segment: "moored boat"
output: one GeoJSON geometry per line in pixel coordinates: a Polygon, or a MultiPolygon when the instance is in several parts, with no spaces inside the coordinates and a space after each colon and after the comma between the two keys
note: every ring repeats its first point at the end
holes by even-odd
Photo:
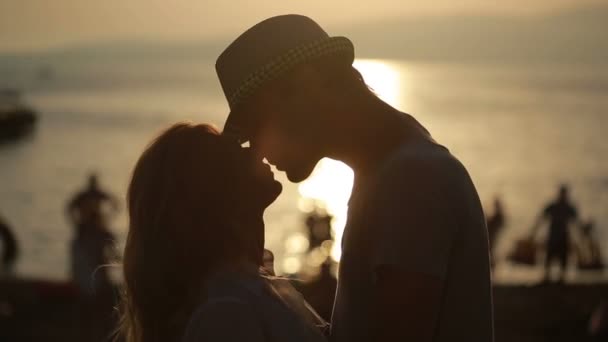
{"type": "Polygon", "coordinates": [[[37,119],[37,114],[34,110],[23,103],[21,99],[21,95],[19,91],[11,89],[0,91],[0,140],[14,139],[22,136],[32,131],[35,126],[37,119]]]}

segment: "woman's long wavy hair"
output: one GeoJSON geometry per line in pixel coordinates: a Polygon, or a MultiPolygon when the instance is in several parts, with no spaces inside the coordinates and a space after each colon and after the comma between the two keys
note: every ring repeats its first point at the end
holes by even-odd
{"type": "Polygon", "coordinates": [[[234,152],[214,127],[207,125],[176,124],[165,131],[149,145],[136,164],[127,194],[129,229],[124,255],[123,268],[125,282],[121,307],[121,320],[117,333],[117,339],[131,342],[178,341],[195,306],[201,302],[204,291],[206,277],[212,269],[222,263],[242,258],[252,250],[251,237],[231,223],[231,219],[238,215],[239,199],[239,166],[234,159],[234,152]]]}

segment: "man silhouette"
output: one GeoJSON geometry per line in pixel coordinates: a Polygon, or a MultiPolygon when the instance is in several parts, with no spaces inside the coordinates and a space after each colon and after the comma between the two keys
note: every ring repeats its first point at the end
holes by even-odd
{"type": "Polygon", "coordinates": [[[111,195],[100,188],[96,174],[91,174],[88,178],[88,184],[86,188],[76,194],[69,200],[66,208],[66,212],[68,219],[76,228],[77,234],[81,234],[86,229],[105,229],[107,216],[115,214],[119,209],[117,200],[111,195]],[[110,212],[104,207],[109,204],[110,212]]]}
{"type": "Polygon", "coordinates": [[[66,211],[69,221],[75,226],[75,235],[71,243],[71,266],[72,278],[84,294],[92,294],[105,295],[110,293],[112,284],[105,268],[100,268],[100,266],[108,263],[110,258],[113,245],[114,237],[108,226],[108,219],[119,211],[118,200],[99,186],[98,179],[95,174],[90,174],[87,187],[73,196],[67,204],[66,211]]]}
{"type": "Polygon", "coordinates": [[[545,273],[544,282],[550,282],[550,268],[553,261],[557,260],[560,262],[561,270],[559,278],[559,282],[563,282],[565,276],[570,248],[569,247],[570,241],[569,232],[570,224],[576,222],[580,223],[577,210],[571,202],[569,196],[569,190],[567,185],[564,184],[560,186],[558,195],[556,200],[547,205],[538,218],[532,229],[532,238],[536,235],[539,228],[544,220],[548,220],[550,222],[547,236],[546,245],[545,273]]]}
{"type": "Polygon", "coordinates": [[[11,274],[13,270],[16,260],[18,259],[19,253],[18,243],[14,233],[8,223],[3,220],[2,216],[0,216],[0,244],[2,253],[0,255],[0,274],[11,274]]]}
{"type": "Polygon", "coordinates": [[[344,232],[337,294],[333,312],[331,338],[335,341],[492,341],[493,335],[491,289],[487,231],[484,216],[476,190],[464,167],[411,116],[401,112],[380,100],[367,86],[353,65],[354,51],[352,43],[345,37],[331,37],[317,24],[305,16],[287,15],[267,19],[243,33],[219,57],[216,64],[217,73],[231,110],[224,129],[224,134],[246,143],[279,169],[285,171],[289,181],[299,182],[308,177],[319,160],[327,157],[343,161],[355,171],[355,183],[349,205],[348,222],[344,232]]]}

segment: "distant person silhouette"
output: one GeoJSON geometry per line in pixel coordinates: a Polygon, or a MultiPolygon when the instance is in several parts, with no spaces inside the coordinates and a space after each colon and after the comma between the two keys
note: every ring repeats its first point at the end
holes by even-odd
{"type": "Polygon", "coordinates": [[[222,134],[240,143],[248,142],[257,153],[286,174],[289,180],[296,183],[308,178],[320,159],[327,157],[342,161],[354,170],[354,185],[349,203],[347,224],[344,230],[336,300],[332,316],[331,339],[338,342],[377,341],[491,341],[493,334],[490,263],[486,222],[476,189],[465,167],[445,147],[438,144],[416,119],[381,100],[369,87],[353,64],[355,56],[353,43],[345,37],[332,37],[312,19],[299,15],[283,15],[264,20],[244,32],[221,53],[216,62],[217,74],[230,108],[222,134]]]}
{"type": "Polygon", "coordinates": [[[118,212],[119,209],[118,202],[113,196],[100,188],[97,175],[93,173],[89,177],[87,187],[78,193],[68,202],[67,209],[67,215],[69,220],[76,228],[77,235],[84,229],[94,227],[100,227],[105,228],[107,219],[118,212]]]}
{"type": "Polygon", "coordinates": [[[494,205],[493,212],[487,218],[487,225],[489,237],[490,251],[494,254],[494,250],[498,233],[502,230],[505,224],[505,216],[503,207],[501,199],[498,196],[494,201],[494,205]]]}
{"type": "Polygon", "coordinates": [[[111,195],[100,188],[96,174],[91,174],[86,188],[78,193],[68,202],[67,209],[68,218],[75,228],[75,236],[71,243],[71,270],[73,279],[83,294],[104,296],[110,293],[112,286],[108,273],[105,267],[115,255],[113,251],[115,239],[108,226],[108,221],[119,209],[117,200],[111,195]]]}
{"type": "Polygon", "coordinates": [[[308,229],[309,241],[309,250],[313,249],[320,246],[324,241],[332,239],[331,234],[331,222],[333,217],[323,210],[315,208],[311,213],[307,215],[305,222],[308,229]]]}
{"type": "Polygon", "coordinates": [[[2,246],[2,251],[1,258],[2,268],[0,269],[0,273],[5,274],[11,274],[13,270],[16,261],[18,257],[18,247],[17,240],[12,230],[6,222],[0,216],[0,243],[2,246]]]}
{"type": "Polygon", "coordinates": [[[578,222],[578,214],[577,210],[570,200],[569,195],[569,189],[566,184],[562,184],[559,189],[558,197],[552,202],[548,204],[539,216],[532,228],[531,238],[534,238],[545,219],[549,221],[548,232],[546,242],[545,276],[544,281],[551,282],[550,269],[553,261],[558,260],[561,267],[559,282],[563,282],[565,277],[570,249],[570,236],[569,231],[571,224],[578,222]]]}
{"type": "Polygon", "coordinates": [[[305,302],[302,297],[286,279],[272,276],[272,253],[264,251],[265,229],[263,217],[265,209],[273,202],[281,191],[281,185],[274,178],[269,166],[263,163],[250,148],[243,148],[232,140],[225,138],[211,125],[176,124],[165,131],[148,146],[135,165],[127,196],[129,220],[129,230],[124,253],[123,269],[125,281],[125,294],[123,298],[123,321],[118,332],[130,342],[162,342],[166,341],[207,342],[241,341],[256,342],[290,341],[295,342],[324,342],[321,328],[328,326],[305,302]]]}
{"type": "Polygon", "coordinates": [[[592,337],[592,341],[603,342],[608,341],[608,304],[602,301],[592,314],[589,321],[588,330],[590,337],[592,337]]]}
{"type": "Polygon", "coordinates": [[[604,268],[602,252],[600,245],[595,235],[595,225],[592,219],[581,225],[581,232],[578,244],[578,265],[580,269],[587,270],[600,270],[604,268]]]}

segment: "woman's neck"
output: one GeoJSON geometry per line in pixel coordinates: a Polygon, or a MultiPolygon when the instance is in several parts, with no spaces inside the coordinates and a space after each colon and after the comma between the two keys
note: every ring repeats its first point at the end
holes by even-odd
{"type": "Polygon", "coordinates": [[[230,272],[246,274],[251,275],[255,275],[259,274],[259,267],[251,258],[243,257],[236,260],[226,262],[221,264],[216,268],[216,272],[230,272]]]}

